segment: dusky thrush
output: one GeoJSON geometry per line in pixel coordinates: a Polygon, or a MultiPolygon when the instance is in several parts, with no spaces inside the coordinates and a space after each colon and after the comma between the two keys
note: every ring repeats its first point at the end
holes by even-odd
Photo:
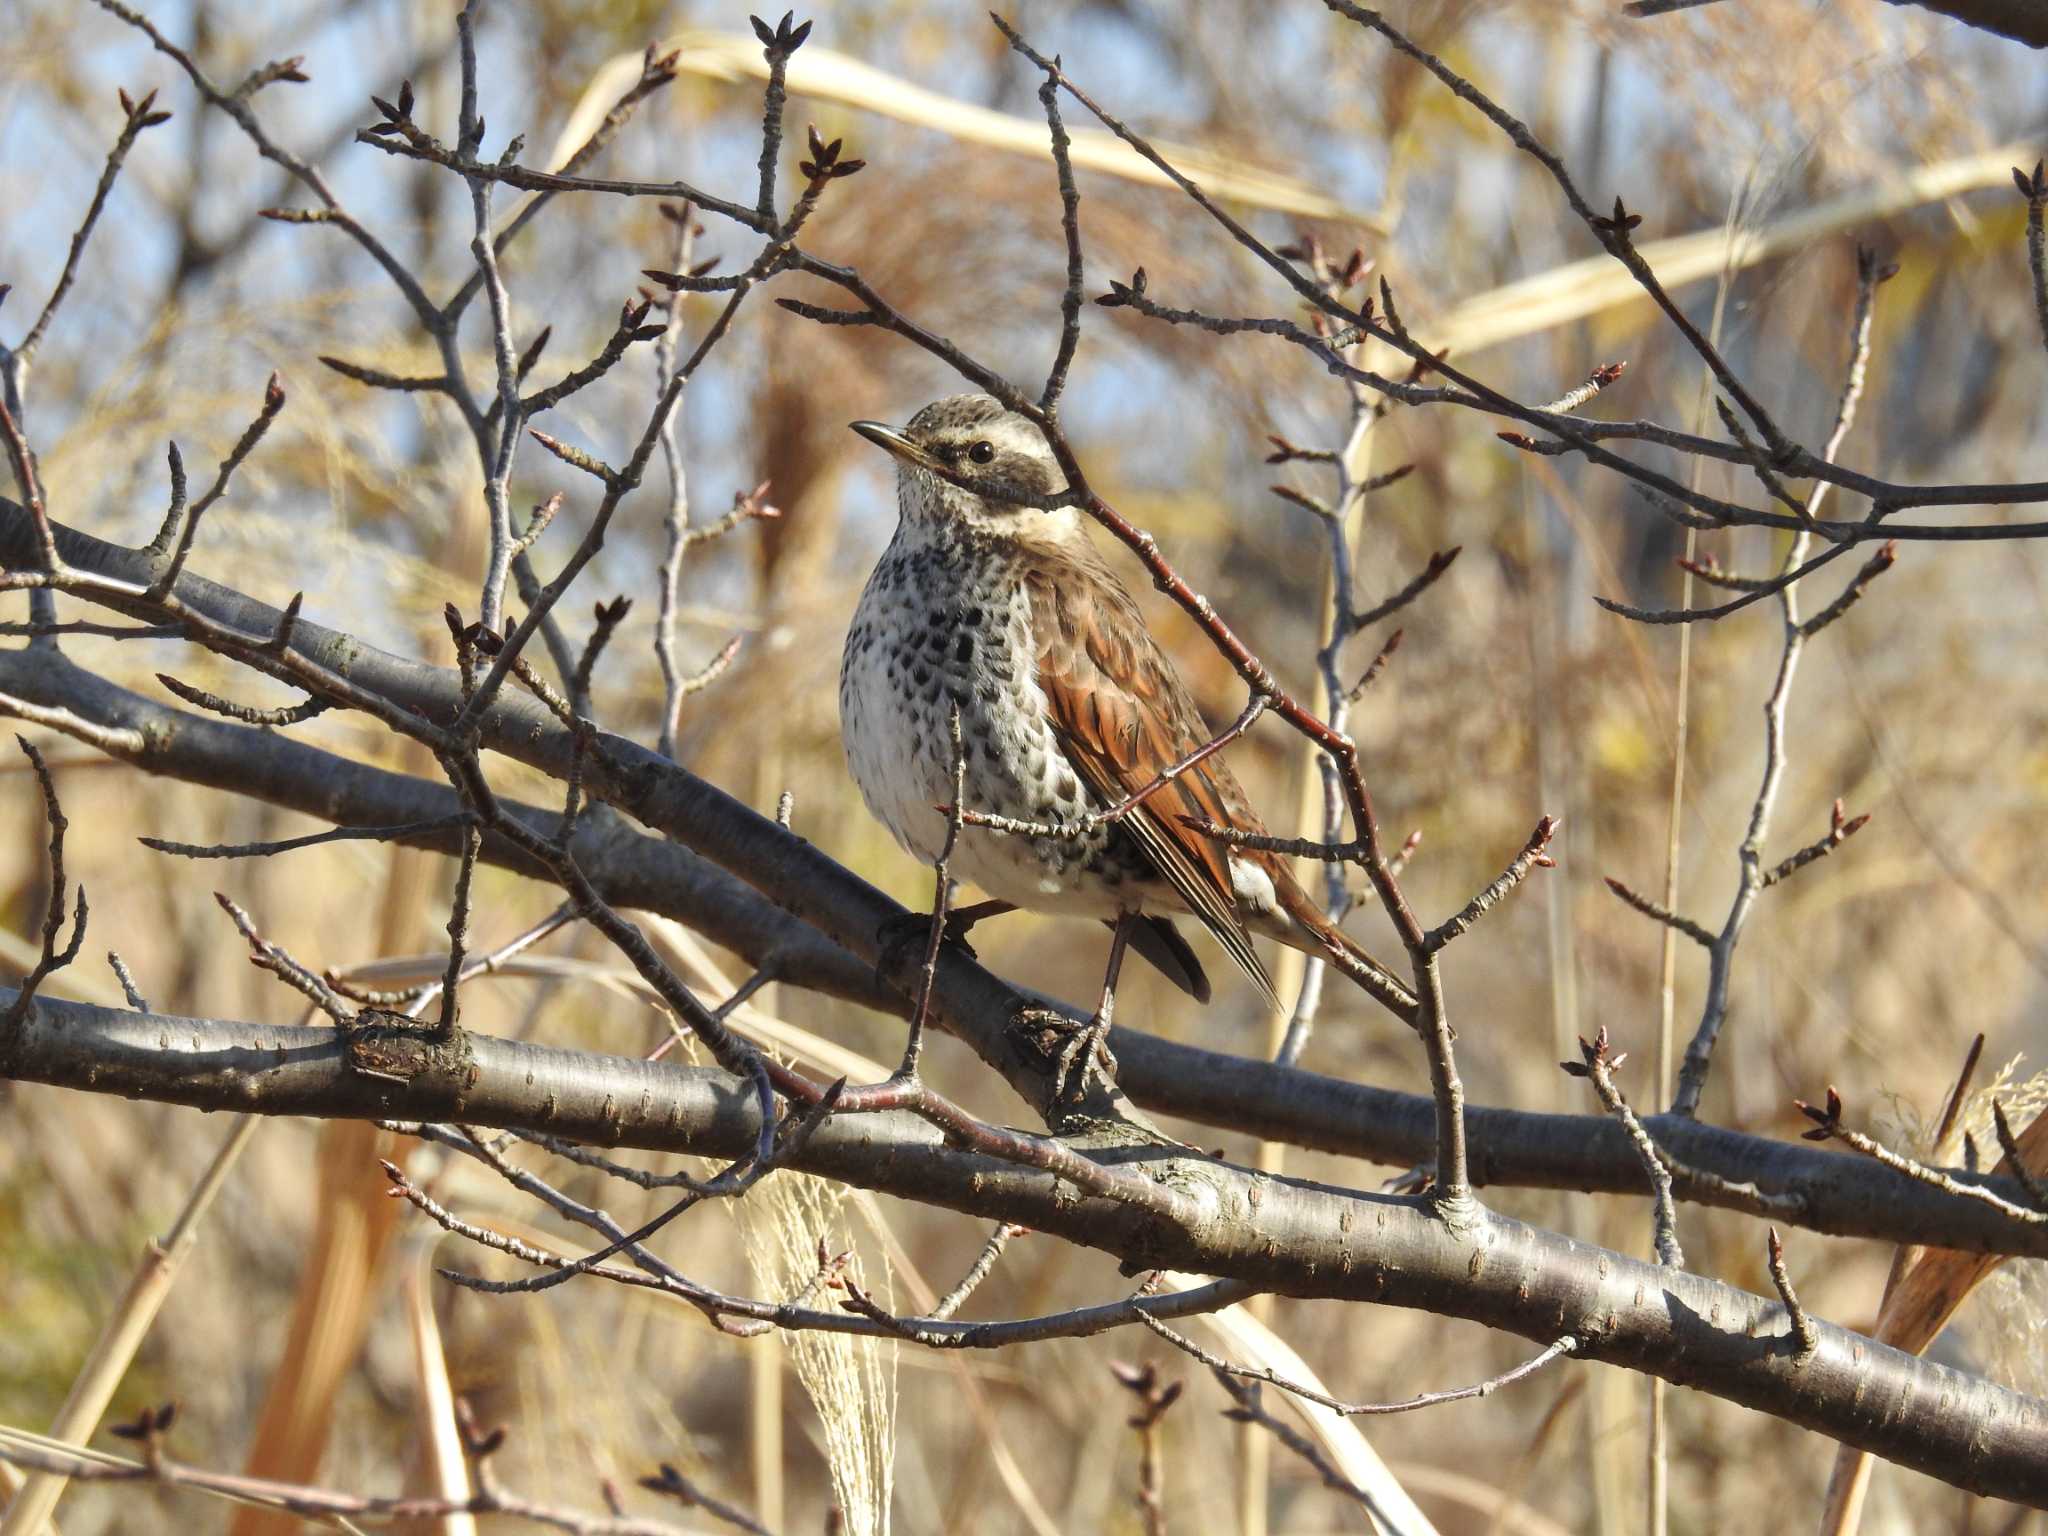
{"type": "Polygon", "coordinates": [[[1065,481],[1038,428],[987,395],[959,395],[927,405],[902,429],[864,420],[851,427],[897,460],[899,522],[857,605],[843,654],[840,693],[844,751],[867,805],[904,848],[929,865],[940,857],[954,793],[949,713],[960,709],[968,808],[1065,832],[1054,837],[964,826],[948,869],[995,899],[963,911],[969,919],[1014,907],[1099,919],[1116,930],[1104,1005],[1113,998],[1115,969],[1126,942],[1197,1000],[1208,1001],[1208,981],[1168,915],[1193,914],[1277,1007],[1273,984],[1250,939],[1260,933],[1312,955],[1338,950],[1384,975],[1384,970],[1329,921],[1276,853],[1232,845],[1189,826],[1188,817],[1258,835],[1265,829],[1239,783],[1217,755],[1201,760],[1116,820],[1091,824],[1089,818],[1122,802],[1215,737],[1174,666],[1148,630],[1138,605],[1090,539],[1084,514],[1072,506],[1043,510],[1065,481]]]}

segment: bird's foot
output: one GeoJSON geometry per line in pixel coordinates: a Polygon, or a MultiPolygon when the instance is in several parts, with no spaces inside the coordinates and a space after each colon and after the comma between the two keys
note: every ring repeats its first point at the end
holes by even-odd
{"type": "MultiPolygon", "coordinates": [[[[931,916],[927,913],[903,912],[884,920],[878,931],[878,949],[875,970],[877,979],[884,982],[914,955],[921,956],[930,940],[931,916]]],[[[949,910],[943,922],[941,943],[953,947],[970,959],[978,959],[978,954],[965,936],[979,921],[1014,909],[1010,903],[987,901],[949,910]]]]}
{"type": "MultiPolygon", "coordinates": [[[[884,980],[922,953],[929,940],[931,921],[929,913],[903,912],[886,919],[877,931],[878,949],[875,968],[877,980],[884,980]]],[[[941,938],[942,944],[950,943],[961,950],[970,958],[978,958],[973,948],[965,940],[963,928],[957,927],[949,914],[941,938]]]]}
{"type": "Polygon", "coordinates": [[[1022,1035],[1036,1052],[1054,1063],[1052,1103],[1085,1099],[1091,1080],[1098,1081],[1107,1092],[1116,1089],[1117,1060],[1107,1044],[1112,1020],[1101,1014],[1081,1022],[1058,1010],[1031,1007],[1021,1010],[1013,1017],[1012,1028],[1022,1035]]]}

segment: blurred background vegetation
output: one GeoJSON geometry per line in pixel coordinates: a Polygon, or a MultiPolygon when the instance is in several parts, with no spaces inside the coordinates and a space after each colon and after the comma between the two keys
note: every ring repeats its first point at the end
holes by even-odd
{"type": "MultiPolygon", "coordinates": [[[[2038,157],[2048,90],[2038,54],[1907,6],[1744,0],[1640,22],[1603,0],[1394,5],[1389,15],[1534,126],[1598,202],[1622,192],[1649,239],[1808,220],[1767,258],[1677,290],[1789,431],[1817,444],[1838,391],[1859,241],[1900,266],[1878,301],[1870,393],[1844,456],[1900,481],[2038,478],[2043,372],[2008,166],[2038,157]]],[[[68,0],[13,0],[0,67],[0,264],[15,335],[50,284],[119,122],[113,91],[158,86],[178,117],[138,146],[32,382],[29,423],[59,520],[133,542],[161,516],[165,439],[205,466],[237,436],[277,368],[293,400],[202,535],[193,568],[392,648],[448,662],[440,605],[473,600],[483,535],[473,450],[441,401],[368,392],[318,365],[321,352],[406,374],[433,368],[381,277],[341,238],[253,217],[292,193],[131,31],[68,0]]],[[[1652,1101],[1660,934],[1612,901],[1600,877],[1662,884],[1678,638],[1600,613],[1591,595],[1673,602],[1678,535],[1611,476],[1504,448],[1484,417],[1434,409],[1388,417],[1373,462],[1419,468],[1370,505],[1359,565],[1371,601],[1454,542],[1466,555],[1407,621],[1406,646],[1354,718],[1389,830],[1424,834],[1406,883],[1424,912],[1448,912],[1495,872],[1543,811],[1564,816],[1559,863],[1451,956],[1447,980],[1473,1102],[1588,1111],[1591,1098],[1553,1065],[1603,1022],[1632,1054],[1624,1088],[1652,1101]]],[[[658,1298],[589,1284],[492,1299],[429,1280],[439,1243],[382,1197],[379,1132],[281,1121],[261,1126],[114,1408],[179,1397],[182,1455],[385,1490],[418,1470],[413,1297],[432,1296],[454,1386],[514,1429],[507,1476],[533,1494],[591,1505],[593,1471],[627,1481],[664,1459],[783,1530],[817,1530],[831,1490],[822,1424],[779,1342],[730,1340],[658,1298]]],[[[1796,690],[1779,852],[1818,836],[1834,796],[1876,819],[1852,848],[1772,895],[1748,932],[1707,1114],[1748,1131],[1791,1134],[1791,1100],[1838,1082],[1859,1106],[1898,1097],[1898,1135],[1934,1115],[1971,1034],[2039,1062],[2048,960],[2048,681],[2042,552],[2023,544],[1916,547],[1815,649],[1796,690]]],[[[1238,204],[1262,234],[1363,246],[1413,326],[1522,399],[1549,400],[1613,359],[1630,368],[1591,412],[1695,424],[1705,403],[1697,359],[1625,288],[1549,313],[1594,247],[1541,172],[1419,71],[1313,4],[1176,6],[1153,0],[1023,0],[1005,14],[1135,126],[1264,175],[1298,211],[1238,204]]],[[[763,809],[792,790],[798,831],[917,907],[928,881],[866,816],[839,757],[835,680],[843,624],[894,513],[888,466],[844,430],[958,388],[928,356],[867,331],[820,328],[755,301],[686,400],[685,444],[699,517],[764,477],[785,514],[707,547],[685,571],[685,661],[744,637],[739,662],[685,711],[682,760],[763,809]]],[[[1020,378],[1051,356],[1062,256],[1034,84],[976,8],[881,0],[820,6],[806,64],[839,53],[871,70],[790,110],[869,162],[811,224],[810,247],[858,266],[893,302],[1020,378]],[[978,143],[949,101],[1015,116],[1025,151],[978,143]]],[[[1264,433],[1335,446],[1345,395],[1298,351],[1093,310],[1064,418],[1096,477],[1293,686],[1310,689],[1326,547],[1311,519],[1271,497],[1264,433]]],[[[138,848],[143,832],[206,843],[290,835],[312,824],[232,796],[142,778],[51,740],[99,950],[118,947],[159,1010],[282,1020],[295,1001],[251,967],[205,893],[217,883],[306,961],[333,967],[435,949],[452,872],[442,859],[361,843],[197,870],[138,848]]],[[[163,1228],[228,1128],[188,1111],[5,1085],[0,1114],[0,1422],[45,1426],[146,1239],[163,1228]]],[[[1106,1361],[1164,1347],[1131,1335],[965,1359],[905,1352],[896,1374],[896,1530],[1131,1531],[1135,1449],[1106,1361]]],[[[452,7],[364,0],[237,7],[181,0],[148,8],[222,80],[297,53],[313,83],[265,91],[262,116],[442,293],[466,272],[469,210],[454,178],[351,142],[377,95],[413,79],[422,123],[453,138],[452,7]]],[[[492,142],[523,131],[533,163],[651,38],[684,48],[684,66],[595,169],[748,195],[761,109],[742,6],[530,0],[487,7],[482,72],[492,142]]],[[[1620,1373],[1574,1365],[1492,1398],[1370,1425],[1369,1437],[1444,1531],[1639,1530],[1646,1388],[1620,1373]]],[[[1761,763],[1761,714],[1779,631],[1768,604],[1696,635],[1680,905],[1718,924],[1761,763]]],[[[555,327],[545,375],[595,351],[673,236],[650,202],[558,202],[507,264],[519,337],[555,327]]],[[[1800,1526],[1817,1506],[1833,1447],[1720,1402],[1672,1397],[1673,1531],[1800,1526]]],[[[1174,191],[1082,173],[1091,293],[1143,264],[1155,297],[1220,313],[1287,313],[1287,295],[1174,191]]],[[[1357,1526],[1307,1471],[1224,1422],[1200,1379],[1166,1424],[1168,1512],[1176,1530],[1311,1533],[1357,1526]]],[[[1344,1396],[1386,1399],[1499,1371],[1519,1344],[1419,1314],[1278,1302],[1268,1318],[1344,1396]]],[[[650,645],[660,494],[630,504],[584,594],[637,600],[596,696],[604,724],[652,740],[661,692],[650,645]]],[[[664,1022],[604,975],[473,986],[472,1025],[613,1051],[652,1049],[664,1022]]],[[[834,1214],[899,1292],[947,1289],[985,1235],[953,1216],[863,1200],[834,1214]]],[[[1202,1011],[1141,970],[1126,980],[1119,1020],[1220,1049],[1262,1050],[1270,1023],[1213,954],[1219,1001],[1202,1011]]],[[[2039,1298],[2017,1264],[1974,1300],[1942,1350],[2037,1392],[2039,1298]]],[[[1391,1021],[1334,988],[1306,1066],[1422,1091],[1422,1059],[1391,1021]]],[[[1116,1293],[1109,1260],[1022,1238],[973,1306],[1003,1316],[1116,1293]]],[[[1102,956],[1072,928],[1017,916],[976,934],[985,964],[1078,1000],[1092,994],[1102,956]]],[[[6,963],[25,955],[47,881],[37,796],[11,760],[0,863],[6,963]]],[[[1791,1233],[1791,1266],[1815,1312],[1867,1325],[1890,1257],[1880,1248],[1791,1233]]],[[[647,349],[544,426],[614,460],[644,418],[653,365],[647,349]]],[[[101,1487],[73,1490],[62,1530],[226,1529],[225,1506],[101,1487]]],[[[774,1283],[773,1238],[714,1210],[673,1245],[687,1270],[731,1289],[774,1283]]],[[[1883,1469],[1868,1530],[2029,1529],[1935,1484],[1883,1469]]],[[[159,668],[248,699],[250,681],[182,648],[73,640],[71,655],[145,693],[159,668]]],[[[1234,751],[1276,828],[1306,813],[1312,772],[1297,739],[1275,726],[1234,751]]],[[[1642,1252],[1639,1204],[1496,1189],[1502,1209],[1642,1252]]],[[[1767,1289],[1754,1224],[1688,1207],[1681,1225],[1695,1267],[1767,1289]]],[[[761,1011],[891,1060],[899,1024],[783,989],[761,1011]]],[[[480,1173],[400,1148],[458,1209],[512,1227],[535,1218],[480,1173]]],[[[1240,704],[1234,678],[1187,624],[1155,604],[1159,628],[1217,721],[1240,704]]],[[[484,871],[479,941],[503,940],[553,907],[551,892],[484,871]]],[[[936,1085],[1000,1120],[1021,1112],[963,1050],[936,1045],[936,1085]]],[[[301,733],[352,756],[432,772],[359,720],[329,714],[301,733]]],[[[514,493],[587,505],[587,484],[527,451],[514,493]]],[[[1706,541],[1724,565],[1760,571],[1778,551],[1756,530],[1706,541]]],[[[60,975],[55,992],[120,999],[98,963],[60,975]]],[[[1680,954],[1678,1021],[1697,1017],[1700,964],[1680,954]]],[[[733,258],[752,246],[714,224],[699,249],[733,258]]],[[[1704,468],[1706,490],[1754,497],[1726,465],[1704,468]]],[[[1378,1176],[1296,1152],[1290,1172],[1378,1176]]],[[[545,947],[604,963],[589,934],[545,947]]],[[[1249,1159],[1246,1138],[1179,1129],[1249,1159]]]]}

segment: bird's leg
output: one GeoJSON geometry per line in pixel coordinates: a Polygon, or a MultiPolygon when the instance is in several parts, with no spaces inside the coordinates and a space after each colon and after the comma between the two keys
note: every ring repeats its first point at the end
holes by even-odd
{"type": "MultiPolygon", "coordinates": [[[[885,920],[878,931],[877,977],[884,980],[898,969],[913,952],[921,951],[929,936],[931,917],[926,913],[904,912],[885,920]]],[[[948,910],[944,920],[942,942],[955,946],[971,958],[979,958],[966,939],[967,932],[982,920],[1015,910],[1015,904],[999,900],[989,900],[948,910]]]]}
{"type": "Polygon", "coordinates": [[[1140,919],[1136,913],[1120,913],[1115,926],[1102,990],[1096,1012],[1087,1023],[1071,1031],[1071,1038],[1060,1051],[1054,1085],[1056,1099],[1071,1096],[1077,1099],[1085,1096],[1090,1077],[1099,1074],[1106,1089],[1113,1086],[1116,1062],[1106,1042],[1113,1023],[1115,991],[1132,928],[1140,919]]]}

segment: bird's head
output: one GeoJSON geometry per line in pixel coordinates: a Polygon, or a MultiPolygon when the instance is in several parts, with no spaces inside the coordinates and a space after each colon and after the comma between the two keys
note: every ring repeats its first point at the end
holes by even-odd
{"type": "Polygon", "coordinates": [[[947,397],[924,407],[901,429],[872,421],[853,421],[852,430],[892,455],[897,461],[900,515],[906,524],[967,530],[1004,542],[1051,545],[1078,535],[1081,521],[1074,507],[1045,508],[1044,503],[1066,488],[1064,477],[1043,434],[1029,420],[984,394],[947,397]]]}

